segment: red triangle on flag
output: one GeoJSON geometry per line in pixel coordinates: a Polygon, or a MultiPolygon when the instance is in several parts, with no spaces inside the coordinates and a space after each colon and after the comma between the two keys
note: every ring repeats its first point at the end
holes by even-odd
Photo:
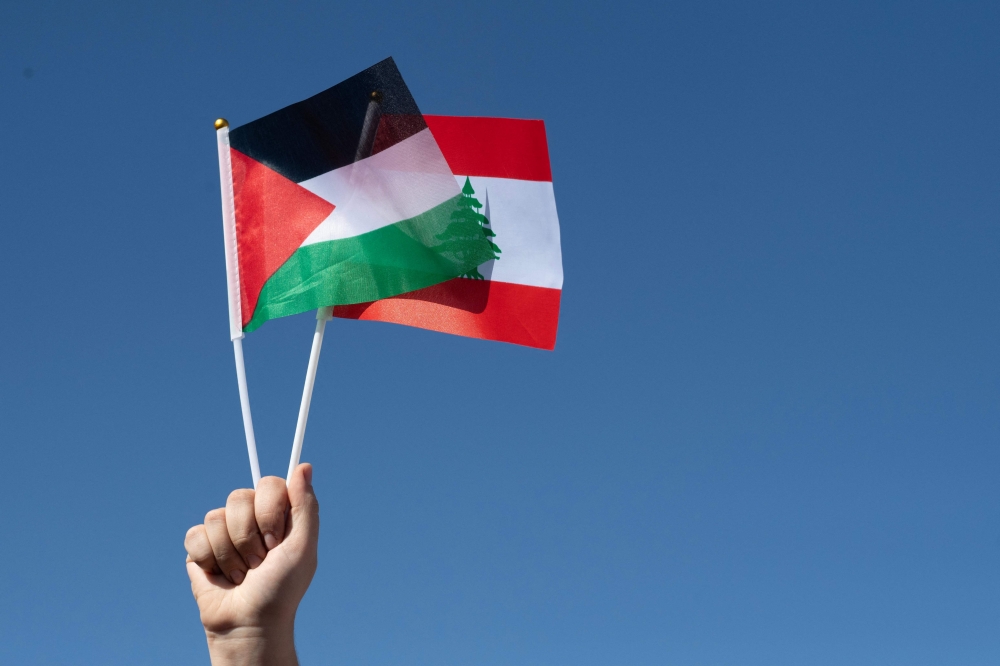
{"type": "Polygon", "coordinates": [[[335,205],[316,195],[261,163],[231,148],[239,270],[243,327],[251,320],[261,291],[266,281],[287,261],[303,242],[334,209],[335,205]]]}

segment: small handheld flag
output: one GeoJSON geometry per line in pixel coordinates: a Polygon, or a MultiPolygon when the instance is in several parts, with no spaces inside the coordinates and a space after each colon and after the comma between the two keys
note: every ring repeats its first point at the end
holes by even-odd
{"type": "Polygon", "coordinates": [[[426,288],[375,302],[334,307],[333,317],[385,321],[471,337],[508,342],[551,350],[555,346],[563,277],[559,230],[544,123],[538,120],[442,116],[424,116],[463,192],[462,207],[474,215],[489,232],[495,256],[469,274],[426,288]]]}

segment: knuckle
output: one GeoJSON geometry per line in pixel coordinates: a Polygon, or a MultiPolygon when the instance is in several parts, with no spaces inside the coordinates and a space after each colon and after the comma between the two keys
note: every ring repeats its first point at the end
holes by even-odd
{"type": "Polygon", "coordinates": [[[255,541],[259,533],[255,530],[247,531],[242,531],[239,533],[230,535],[233,543],[236,549],[241,552],[250,551],[254,551],[256,546],[255,541]]]}
{"type": "Polygon", "coordinates": [[[212,557],[212,552],[210,544],[205,539],[204,541],[199,538],[195,538],[190,541],[185,543],[185,548],[190,558],[196,562],[201,563],[212,557]]]}
{"type": "Polygon", "coordinates": [[[255,513],[257,524],[273,526],[284,522],[285,512],[273,507],[260,507],[255,513]]]}
{"type": "Polygon", "coordinates": [[[267,476],[262,478],[258,484],[258,488],[265,488],[269,490],[279,489],[284,487],[285,483],[284,479],[274,476],[267,476]]]}
{"type": "Polygon", "coordinates": [[[254,500],[255,491],[251,489],[238,489],[231,492],[227,501],[227,506],[233,504],[244,504],[248,503],[252,504],[254,500]]]}
{"type": "Polygon", "coordinates": [[[225,522],[225,508],[218,508],[210,511],[206,514],[205,519],[205,524],[216,522],[225,522]]]}
{"type": "Polygon", "coordinates": [[[257,527],[254,525],[250,525],[244,520],[238,520],[231,516],[227,524],[227,530],[230,537],[234,544],[247,539],[257,527]]]}
{"type": "Polygon", "coordinates": [[[203,525],[197,525],[188,529],[185,535],[184,539],[184,543],[187,544],[191,543],[200,536],[203,525]]]}
{"type": "Polygon", "coordinates": [[[227,545],[217,547],[213,542],[212,554],[214,558],[223,569],[231,568],[234,562],[234,561],[242,559],[231,546],[227,545]]]}
{"type": "Polygon", "coordinates": [[[284,513],[268,509],[264,509],[256,513],[256,517],[259,525],[276,526],[284,517],[284,513]]]}
{"type": "Polygon", "coordinates": [[[216,560],[209,550],[209,552],[189,554],[191,561],[204,570],[210,570],[216,565],[216,560]]]}
{"type": "Polygon", "coordinates": [[[185,540],[184,546],[185,550],[191,557],[197,559],[204,549],[200,545],[198,541],[191,539],[193,540],[185,540]]]}

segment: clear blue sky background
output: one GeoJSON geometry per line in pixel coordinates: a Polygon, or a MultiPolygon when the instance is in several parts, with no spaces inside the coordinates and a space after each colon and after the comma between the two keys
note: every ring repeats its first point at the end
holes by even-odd
{"type": "MultiPolygon", "coordinates": [[[[1000,661],[998,287],[1000,14],[995,3],[633,3],[600,3],[100,3],[4,2],[0,7],[0,456],[3,544],[0,550],[0,662],[7,664],[183,664],[208,662],[183,566],[183,532],[249,479],[229,340],[213,119],[225,115],[236,126],[317,92],[391,54],[423,110],[428,113],[543,118],[547,125],[562,232],[566,278],[559,341],[554,354],[382,324],[334,321],[328,332],[304,454],[314,465],[323,515],[320,570],[299,614],[298,644],[304,664],[656,665],[995,664],[1000,661]]],[[[304,314],[268,324],[247,339],[248,372],[264,472],[285,470],[313,324],[304,314]]]]}

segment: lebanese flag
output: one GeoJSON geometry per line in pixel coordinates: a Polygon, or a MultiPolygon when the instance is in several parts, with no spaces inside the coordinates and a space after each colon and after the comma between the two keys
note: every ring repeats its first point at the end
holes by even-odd
{"type": "Polygon", "coordinates": [[[495,256],[493,245],[470,205],[391,57],[321,93],[229,131],[224,120],[217,129],[222,184],[231,338],[236,339],[271,319],[328,306],[368,302],[418,290],[470,273],[495,256]]]}
{"type": "Polygon", "coordinates": [[[501,341],[551,350],[555,347],[563,278],[559,230],[544,123],[538,120],[443,116],[423,116],[462,191],[466,210],[474,210],[486,220],[483,225],[495,249],[493,258],[462,276],[425,288],[368,303],[336,306],[333,311],[335,317],[389,322],[470,337],[501,341]]]}

